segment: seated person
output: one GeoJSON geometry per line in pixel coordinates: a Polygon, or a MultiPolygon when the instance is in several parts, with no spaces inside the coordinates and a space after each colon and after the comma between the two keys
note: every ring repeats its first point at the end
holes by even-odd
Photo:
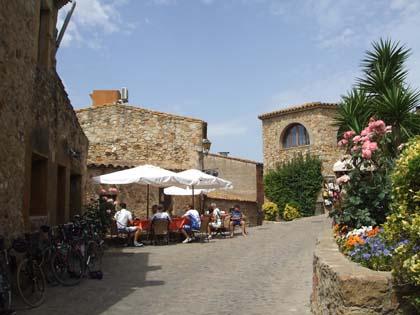
{"type": "Polygon", "coordinates": [[[211,221],[208,226],[208,234],[209,234],[208,238],[211,239],[211,231],[214,230],[221,228],[222,223],[221,216],[221,212],[219,208],[218,209],[216,203],[211,203],[210,207],[211,209],[211,221]]]}
{"type": "Polygon", "coordinates": [[[167,211],[165,211],[163,205],[161,205],[161,204],[157,206],[157,210],[156,213],[154,213],[151,220],[152,220],[152,223],[155,220],[166,220],[171,221],[170,215],[169,215],[167,211]]]}
{"type": "Polygon", "coordinates": [[[242,235],[245,236],[246,236],[246,225],[244,219],[243,221],[243,216],[239,205],[235,205],[231,212],[230,225],[231,236],[232,238],[234,234],[234,230],[235,226],[239,226],[238,225],[242,227],[242,235]]]}
{"type": "Polygon", "coordinates": [[[155,203],[154,206],[153,204],[151,208],[152,216],[151,214],[150,219],[153,219],[153,216],[157,213],[158,207],[157,203],[156,205],[155,203]]]}
{"type": "Polygon", "coordinates": [[[141,234],[141,230],[139,227],[135,226],[129,226],[132,225],[133,221],[132,213],[126,209],[127,207],[126,203],[121,203],[120,206],[121,209],[115,213],[114,218],[116,222],[117,226],[118,232],[121,232],[128,233],[129,238],[131,238],[132,233],[136,233],[134,235],[134,246],[138,247],[142,247],[144,245],[143,244],[139,242],[139,241],[141,234]]]}
{"type": "Polygon", "coordinates": [[[201,222],[200,215],[198,211],[194,209],[192,205],[188,205],[187,207],[186,205],[186,211],[184,215],[181,217],[188,217],[190,222],[190,223],[183,226],[181,230],[181,233],[185,236],[185,240],[181,243],[188,243],[192,241],[192,238],[190,237],[192,229],[193,230],[199,230],[201,226],[201,222]]]}

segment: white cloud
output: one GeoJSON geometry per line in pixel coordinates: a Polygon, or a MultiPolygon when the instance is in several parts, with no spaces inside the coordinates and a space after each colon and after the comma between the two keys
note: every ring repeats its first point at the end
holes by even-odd
{"type": "MultiPolygon", "coordinates": [[[[130,0],[110,0],[106,1],[96,0],[78,0],[76,7],[67,29],[63,38],[62,45],[67,46],[75,42],[85,45],[92,48],[99,48],[102,42],[101,38],[106,35],[117,32],[130,33],[137,26],[133,23],[124,22],[119,12],[120,7],[128,4],[130,0]]],[[[71,4],[67,4],[59,13],[57,27],[60,30],[71,4]]]]}

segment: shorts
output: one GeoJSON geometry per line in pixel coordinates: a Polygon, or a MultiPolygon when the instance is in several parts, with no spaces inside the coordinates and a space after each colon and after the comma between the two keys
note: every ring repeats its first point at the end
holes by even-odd
{"type": "Polygon", "coordinates": [[[185,231],[198,230],[200,230],[200,226],[192,225],[194,226],[188,225],[184,225],[183,228],[185,231]]]}
{"type": "Polygon", "coordinates": [[[121,232],[130,233],[134,232],[138,230],[138,227],[134,226],[131,226],[123,228],[118,228],[118,232],[121,232]]]}
{"type": "Polygon", "coordinates": [[[212,228],[217,229],[221,227],[221,223],[211,222],[210,221],[209,226],[212,228]]]}
{"type": "Polygon", "coordinates": [[[232,220],[233,224],[233,226],[238,226],[239,225],[240,227],[241,223],[241,220],[232,220]]]}

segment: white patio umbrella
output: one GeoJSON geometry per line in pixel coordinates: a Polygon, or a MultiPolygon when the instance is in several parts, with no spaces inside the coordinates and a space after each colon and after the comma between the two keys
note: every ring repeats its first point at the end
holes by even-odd
{"type": "Polygon", "coordinates": [[[179,175],[187,179],[192,181],[193,184],[187,185],[191,187],[192,194],[192,202],[194,206],[194,189],[232,189],[233,187],[232,182],[225,180],[221,178],[210,175],[196,169],[190,169],[188,170],[177,173],[179,175]]]}
{"type": "MultiPolygon", "coordinates": [[[[164,194],[168,195],[181,196],[190,196],[193,194],[193,190],[188,187],[186,189],[174,186],[172,186],[164,189],[164,194]]],[[[214,191],[214,189],[196,189],[194,192],[194,193],[199,194],[205,194],[209,192],[214,191]]]]}
{"type": "Polygon", "coordinates": [[[152,165],[142,165],[133,168],[98,176],[91,178],[96,182],[102,184],[115,184],[120,185],[136,183],[147,185],[147,216],[149,216],[149,185],[157,187],[180,186],[184,187],[194,184],[194,181],[184,176],[182,176],[174,172],[152,165]]]}

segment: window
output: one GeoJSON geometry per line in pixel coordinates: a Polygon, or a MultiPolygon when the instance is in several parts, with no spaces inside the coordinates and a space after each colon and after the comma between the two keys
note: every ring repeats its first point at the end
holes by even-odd
{"type": "Polygon", "coordinates": [[[284,133],[283,138],[283,148],[287,148],[301,146],[310,144],[308,132],[304,126],[300,124],[294,124],[287,127],[287,128],[284,133]]]}

